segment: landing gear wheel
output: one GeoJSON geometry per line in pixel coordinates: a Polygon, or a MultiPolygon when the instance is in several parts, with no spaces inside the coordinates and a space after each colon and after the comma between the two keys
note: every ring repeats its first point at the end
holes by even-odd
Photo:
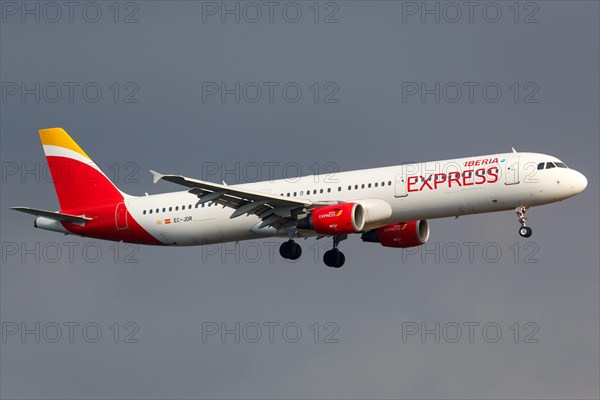
{"type": "Polygon", "coordinates": [[[340,253],[340,258],[339,262],[335,267],[335,268],[339,268],[343,266],[345,262],[345,255],[340,250],[339,255],[340,253]]]}
{"type": "Polygon", "coordinates": [[[520,206],[515,209],[520,225],[521,223],[521,227],[519,230],[519,235],[525,238],[531,237],[532,233],[532,229],[526,225],[527,220],[526,213],[529,207],[525,206],[520,206]]]}
{"type": "Polygon", "coordinates": [[[345,263],[345,255],[340,251],[336,248],[326,251],[323,257],[324,262],[328,267],[339,268],[345,263]]]}
{"type": "Polygon", "coordinates": [[[527,238],[531,236],[532,234],[532,230],[531,228],[526,226],[522,226],[519,230],[519,233],[521,237],[527,238]]]}
{"type": "Polygon", "coordinates": [[[281,256],[285,259],[296,260],[301,256],[302,252],[301,246],[291,239],[281,244],[279,251],[281,256]]]}
{"type": "Polygon", "coordinates": [[[291,260],[295,260],[299,259],[302,253],[302,249],[300,245],[294,242],[293,251],[294,249],[294,254],[290,257],[288,258],[291,260]]]}
{"type": "Polygon", "coordinates": [[[338,248],[339,243],[344,240],[348,237],[347,233],[342,235],[337,235],[333,236],[333,248],[325,252],[323,259],[324,263],[329,267],[335,268],[339,268],[344,265],[345,261],[345,256],[338,248]]]}

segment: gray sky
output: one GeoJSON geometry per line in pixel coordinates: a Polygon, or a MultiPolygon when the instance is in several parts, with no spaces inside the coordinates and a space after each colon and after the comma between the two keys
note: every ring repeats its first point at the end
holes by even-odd
{"type": "Polygon", "coordinates": [[[0,155],[2,160],[0,306],[2,326],[0,394],[3,398],[599,398],[599,156],[599,7],[597,2],[538,1],[512,6],[513,2],[479,3],[470,19],[468,7],[429,2],[427,8],[439,11],[439,23],[419,2],[363,1],[320,2],[317,15],[312,0],[274,4],[271,23],[267,5],[239,3],[239,23],[217,2],[138,1],[111,7],[112,2],[80,3],[72,11],[29,1],[26,5],[40,15],[28,14],[21,2],[2,2],[0,38],[0,155]],[[512,212],[431,221],[430,243],[413,253],[352,239],[341,243],[347,262],[340,271],[324,267],[320,259],[329,242],[303,241],[304,254],[297,263],[279,259],[276,239],[216,247],[169,248],[129,247],[35,230],[30,217],[8,210],[17,204],[56,210],[58,203],[46,169],[37,129],[62,125],[123,191],[138,195],[179,189],[166,183],[152,185],[149,169],[233,183],[291,175],[299,169],[306,174],[379,166],[517,150],[552,154],[589,177],[587,191],[567,201],[530,210],[528,217],[535,234],[526,241],[517,235],[518,222],[512,212]],[[237,322],[241,338],[206,334],[214,327],[234,330],[237,322]],[[440,337],[407,333],[414,327],[434,330],[438,322],[440,337]],[[39,321],[39,344],[32,332],[21,339],[22,327],[34,331],[39,321]],[[221,98],[221,83],[232,92],[221,98]],[[58,325],[63,335],[52,343],[58,325]],[[258,325],[263,335],[252,343],[258,325]],[[103,330],[94,344],[94,340],[96,326],[103,330]],[[75,324],[70,341],[68,323],[75,324]]]}

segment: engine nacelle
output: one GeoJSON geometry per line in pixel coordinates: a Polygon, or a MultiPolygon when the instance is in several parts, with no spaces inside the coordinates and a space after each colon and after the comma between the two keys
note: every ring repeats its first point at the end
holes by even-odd
{"type": "Polygon", "coordinates": [[[361,235],[361,239],[365,242],[377,242],[386,247],[407,248],[422,245],[429,239],[429,224],[427,220],[417,220],[415,221],[394,223],[366,232],[361,235]]]}
{"type": "Polygon", "coordinates": [[[385,223],[389,221],[392,214],[392,209],[389,203],[380,199],[363,199],[355,201],[363,207],[365,218],[365,222],[363,230],[370,230],[381,226],[385,223]]]}
{"type": "Polygon", "coordinates": [[[365,220],[364,209],[360,204],[354,203],[344,203],[334,205],[315,208],[307,217],[298,221],[297,227],[300,229],[311,229],[320,234],[332,235],[356,233],[360,231],[364,228],[365,220]]]}

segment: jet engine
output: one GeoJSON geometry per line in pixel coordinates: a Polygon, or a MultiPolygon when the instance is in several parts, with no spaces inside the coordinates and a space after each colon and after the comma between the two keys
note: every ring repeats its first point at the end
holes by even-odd
{"type": "Polygon", "coordinates": [[[361,234],[361,239],[365,242],[377,242],[386,247],[407,248],[422,245],[428,240],[430,231],[428,220],[418,220],[414,221],[393,223],[361,234]]]}
{"type": "Polygon", "coordinates": [[[311,229],[320,234],[332,235],[347,234],[359,232],[364,228],[365,220],[365,215],[363,207],[359,204],[355,203],[344,203],[327,206],[318,207],[312,210],[308,216],[298,221],[297,226],[300,229],[311,229]]]}

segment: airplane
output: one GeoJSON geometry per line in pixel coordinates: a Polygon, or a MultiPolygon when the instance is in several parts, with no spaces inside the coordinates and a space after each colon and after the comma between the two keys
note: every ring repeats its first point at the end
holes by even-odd
{"type": "Polygon", "coordinates": [[[99,239],[147,245],[186,246],[213,244],[271,237],[288,238],[280,246],[279,253],[284,259],[296,260],[301,256],[302,248],[294,239],[312,237],[333,239],[333,248],[324,253],[323,260],[328,267],[339,268],[345,263],[345,256],[337,247],[351,234],[361,234],[361,241],[379,243],[384,247],[407,248],[424,244],[430,236],[430,219],[512,210],[516,212],[520,224],[519,235],[526,238],[531,236],[533,230],[527,224],[526,211],[531,207],[560,201],[580,193],[587,187],[587,179],[583,174],[568,167],[557,158],[544,154],[513,151],[506,153],[341,172],[331,175],[306,176],[293,180],[285,179],[232,185],[215,183],[172,174],[163,174],[150,170],[154,183],[165,181],[185,187],[183,191],[141,196],[128,195],[117,188],[65,130],[59,127],[38,130],[60,206],[59,212],[26,207],[12,207],[12,209],[36,216],[34,227],[51,231],[99,239]]]}

